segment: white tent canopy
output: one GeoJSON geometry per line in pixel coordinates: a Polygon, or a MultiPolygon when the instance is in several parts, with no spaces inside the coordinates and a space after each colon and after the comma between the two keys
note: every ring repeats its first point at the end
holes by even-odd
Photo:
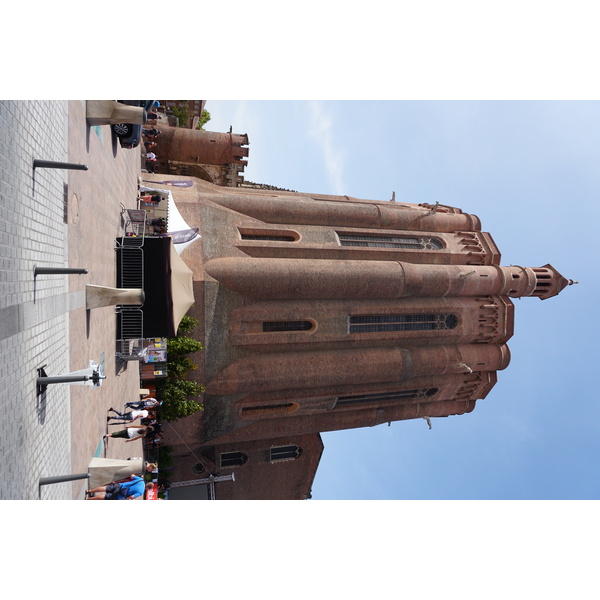
{"type": "Polygon", "coordinates": [[[140,191],[150,193],[159,193],[163,198],[168,197],[167,216],[168,236],[177,233],[181,234],[186,231],[189,235],[174,236],[173,246],[180,255],[188,246],[201,237],[197,232],[188,225],[177,208],[170,190],[152,188],[145,186],[140,186],[140,191]],[[178,237],[185,241],[177,241],[178,237]]]}

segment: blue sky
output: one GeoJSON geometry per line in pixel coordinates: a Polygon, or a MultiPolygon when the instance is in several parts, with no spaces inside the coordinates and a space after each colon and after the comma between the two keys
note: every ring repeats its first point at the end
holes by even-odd
{"type": "Polygon", "coordinates": [[[598,499],[600,490],[597,474],[599,408],[593,380],[596,360],[595,342],[600,332],[593,308],[599,291],[595,226],[600,215],[600,101],[208,101],[206,107],[212,117],[206,129],[249,134],[250,145],[245,179],[303,192],[348,195],[366,199],[389,200],[395,191],[397,201],[451,204],[480,217],[484,231],[489,231],[500,248],[503,265],[541,266],[549,262],[566,277],[582,282],[545,301],[532,298],[516,300],[515,335],[508,343],[512,357],[510,366],[499,374],[497,385],[471,414],[432,420],[431,431],[422,419],[369,428],[323,434],[325,449],[313,487],[313,499],[459,499],[598,499]]]}

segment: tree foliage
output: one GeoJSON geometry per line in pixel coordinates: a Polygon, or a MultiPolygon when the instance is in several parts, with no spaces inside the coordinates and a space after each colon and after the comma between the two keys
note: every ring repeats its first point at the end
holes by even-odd
{"type": "Polygon", "coordinates": [[[179,357],[196,352],[200,351],[204,349],[202,343],[192,338],[185,336],[178,336],[176,337],[167,339],[167,355],[168,359],[179,357]]]}
{"type": "Polygon", "coordinates": [[[177,337],[167,339],[167,377],[157,382],[157,395],[162,401],[160,413],[162,420],[171,421],[189,416],[204,408],[199,398],[205,389],[201,384],[187,379],[188,372],[197,369],[197,365],[192,362],[187,355],[204,349],[202,343],[181,333],[188,333],[197,327],[198,321],[186,315],[180,323],[177,337]]]}
{"type": "Polygon", "coordinates": [[[197,369],[198,365],[194,364],[190,359],[185,356],[178,356],[168,361],[167,365],[168,373],[174,375],[182,377],[189,371],[197,369]]]}
{"type": "Polygon", "coordinates": [[[170,110],[177,119],[178,125],[180,127],[187,127],[189,123],[190,118],[190,114],[187,105],[187,101],[181,101],[176,105],[172,106],[170,110]]]}
{"type": "Polygon", "coordinates": [[[200,130],[204,130],[204,125],[209,121],[210,121],[211,117],[210,113],[206,110],[204,109],[202,112],[197,125],[196,128],[200,130]]]}
{"type": "Polygon", "coordinates": [[[195,398],[204,392],[205,388],[196,382],[178,378],[179,377],[168,377],[158,382],[157,389],[157,395],[163,402],[160,409],[161,420],[171,421],[189,416],[203,409],[202,403],[195,398]]]}
{"type": "Polygon", "coordinates": [[[177,336],[180,336],[189,333],[195,329],[199,324],[198,320],[194,318],[187,315],[184,315],[179,324],[177,332],[177,336]]]}
{"type": "Polygon", "coordinates": [[[199,402],[192,399],[187,399],[183,400],[174,400],[164,401],[161,407],[161,419],[168,421],[173,421],[190,416],[203,409],[203,405],[199,402]]]}
{"type": "MultiPolygon", "coordinates": [[[[187,100],[179,100],[176,104],[170,107],[170,110],[176,118],[179,127],[189,127],[191,116],[187,100]]],[[[204,130],[204,125],[210,121],[211,117],[210,113],[207,110],[203,109],[195,129],[204,130]]]]}

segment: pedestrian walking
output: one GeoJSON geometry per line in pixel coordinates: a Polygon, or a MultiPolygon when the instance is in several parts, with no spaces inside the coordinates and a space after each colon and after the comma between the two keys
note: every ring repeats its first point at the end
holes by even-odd
{"type": "Polygon", "coordinates": [[[126,442],[130,442],[144,437],[149,434],[153,432],[153,428],[148,426],[129,426],[124,429],[119,431],[104,435],[104,439],[109,438],[124,438],[126,442]]]}
{"type": "Polygon", "coordinates": [[[138,401],[130,402],[125,403],[125,407],[135,409],[150,408],[154,407],[158,408],[162,402],[154,398],[150,398],[149,396],[145,396],[145,397],[138,401]]]}
{"type": "MultiPolygon", "coordinates": [[[[112,411],[116,416],[109,415],[107,418],[107,422],[114,420],[118,422],[133,422],[139,419],[146,419],[150,414],[148,410],[143,409],[139,410],[134,410],[128,411],[123,413],[112,408],[110,408],[108,412],[112,411]]],[[[113,424],[119,424],[117,423],[110,423],[113,424]]]]}

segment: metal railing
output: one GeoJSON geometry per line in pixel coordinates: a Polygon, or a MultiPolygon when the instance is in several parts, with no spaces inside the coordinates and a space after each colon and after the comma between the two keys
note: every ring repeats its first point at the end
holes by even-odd
{"type": "Polygon", "coordinates": [[[126,361],[143,361],[149,350],[144,345],[144,338],[136,338],[134,339],[121,339],[117,340],[117,350],[116,354],[117,358],[126,361]]]}
{"type": "Polygon", "coordinates": [[[117,249],[120,265],[117,281],[117,287],[122,288],[127,288],[144,289],[144,259],[143,238],[132,237],[130,238],[123,238],[121,245],[117,249]]]}
{"type": "MultiPolygon", "coordinates": [[[[144,261],[143,238],[123,238],[121,246],[117,245],[118,259],[120,263],[120,268],[117,279],[117,287],[122,288],[144,289],[144,261]]],[[[118,334],[116,355],[124,360],[141,360],[130,341],[135,340],[140,340],[144,337],[143,328],[143,311],[141,306],[125,305],[117,305],[116,310],[118,321],[118,334]]]]}

